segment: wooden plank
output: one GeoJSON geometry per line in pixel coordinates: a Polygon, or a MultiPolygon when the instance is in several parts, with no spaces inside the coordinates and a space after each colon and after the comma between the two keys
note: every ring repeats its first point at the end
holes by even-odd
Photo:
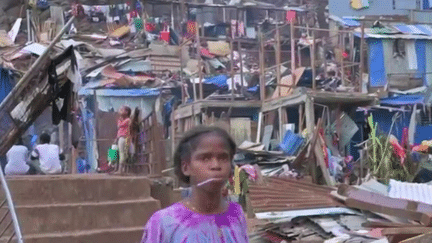
{"type": "Polygon", "coordinates": [[[347,197],[345,204],[349,207],[371,211],[373,212],[396,216],[421,222],[425,225],[432,225],[432,205],[401,199],[392,198],[379,194],[344,185],[340,185],[337,193],[347,197]]]}
{"type": "Polygon", "coordinates": [[[362,93],[366,92],[366,90],[363,90],[363,82],[364,64],[364,49],[365,31],[365,26],[363,21],[361,24],[361,31],[360,50],[360,66],[359,85],[359,91],[362,93]]]}
{"type": "Polygon", "coordinates": [[[273,131],[273,125],[267,125],[267,127],[266,125],[264,129],[263,140],[263,145],[265,146],[265,150],[267,151],[269,150],[270,142],[273,131]]]}
{"type": "Polygon", "coordinates": [[[203,71],[202,73],[203,65],[203,61],[201,55],[201,43],[199,31],[200,30],[198,22],[198,20],[197,19],[196,28],[197,48],[199,65],[198,63],[199,71],[199,99],[202,100],[203,98],[203,76],[203,71]]]}
{"type": "Polygon", "coordinates": [[[296,80],[296,78],[294,74],[294,70],[296,69],[295,46],[295,40],[294,21],[291,21],[290,24],[290,30],[291,48],[291,71],[293,74],[292,80],[296,80]]]}
{"type": "Polygon", "coordinates": [[[308,97],[305,102],[305,109],[306,123],[306,127],[309,138],[312,138],[315,125],[314,105],[313,102],[310,97],[308,97]]]}
{"type": "Polygon", "coordinates": [[[311,57],[312,75],[312,87],[315,91],[316,89],[316,47],[315,49],[316,45],[315,31],[313,29],[312,32],[312,37],[313,41],[310,50],[311,57]]]}
{"type": "Polygon", "coordinates": [[[401,243],[428,243],[432,242],[432,233],[427,233],[425,234],[424,234],[411,238],[405,240],[400,242],[401,243]]]}
{"type": "Polygon", "coordinates": [[[323,147],[320,139],[317,139],[317,142],[314,148],[315,157],[316,157],[318,164],[320,167],[326,183],[326,185],[330,186],[334,186],[335,183],[333,178],[331,177],[328,169],[326,165],[322,149],[323,147]]]}
{"type": "Polygon", "coordinates": [[[400,228],[402,227],[399,227],[395,228],[385,228],[381,229],[382,236],[383,235],[389,235],[408,234],[424,234],[428,233],[432,234],[432,227],[406,227],[400,228]]]}
{"type": "Polygon", "coordinates": [[[263,119],[263,112],[259,112],[258,123],[257,128],[257,132],[256,143],[259,143],[261,138],[262,121],[263,119]]]}
{"type": "Polygon", "coordinates": [[[263,27],[259,26],[259,31],[260,47],[259,51],[260,69],[260,99],[263,103],[266,99],[265,90],[265,70],[264,72],[265,67],[264,64],[265,60],[264,53],[264,36],[262,32],[262,28],[263,27]]]}
{"type": "MultiPolygon", "coordinates": [[[[278,24],[276,24],[276,63],[276,74],[277,84],[281,84],[281,55],[280,51],[281,47],[280,32],[278,24]]],[[[281,88],[279,87],[278,90],[278,94],[280,98],[281,95],[281,88]]]]}

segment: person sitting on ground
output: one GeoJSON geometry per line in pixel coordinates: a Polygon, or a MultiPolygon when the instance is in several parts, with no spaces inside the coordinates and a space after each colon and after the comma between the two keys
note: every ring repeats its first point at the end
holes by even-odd
{"type": "Polygon", "coordinates": [[[36,170],[35,167],[28,164],[28,160],[29,152],[28,147],[24,146],[23,142],[21,138],[18,138],[15,144],[9,150],[6,155],[7,159],[7,163],[5,169],[5,174],[8,175],[17,175],[36,174],[36,170]]]}
{"type": "Polygon", "coordinates": [[[40,137],[40,144],[36,146],[31,155],[31,159],[34,160],[39,159],[40,169],[44,174],[61,174],[62,172],[61,160],[64,160],[64,156],[65,155],[61,154],[59,146],[54,144],[50,144],[51,139],[49,134],[43,133],[40,137]]]}
{"type": "Polygon", "coordinates": [[[131,111],[130,107],[126,106],[124,106],[120,108],[119,113],[120,117],[117,121],[117,136],[116,140],[118,145],[119,151],[119,168],[117,168],[116,173],[123,173],[125,169],[127,160],[128,159],[130,140],[130,127],[131,121],[130,117],[131,115],[131,111]]]}
{"type": "Polygon", "coordinates": [[[184,134],[174,154],[174,163],[175,171],[180,180],[192,186],[191,195],[185,199],[153,214],[147,223],[145,227],[141,243],[158,243],[181,242],[195,243],[199,242],[206,243],[216,243],[229,242],[244,243],[248,242],[247,226],[242,207],[237,203],[228,201],[222,192],[227,181],[233,174],[233,158],[236,150],[236,146],[233,140],[225,130],[214,126],[198,126],[184,134]]]}

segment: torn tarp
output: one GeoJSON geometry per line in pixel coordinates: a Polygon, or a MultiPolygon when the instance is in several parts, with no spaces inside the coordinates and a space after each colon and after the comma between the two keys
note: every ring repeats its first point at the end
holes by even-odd
{"type": "Polygon", "coordinates": [[[406,105],[423,104],[424,102],[424,95],[415,94],[417,95],[412,94],[414,95],[402,95],[389,98],[385,98],[381,99],[380,104],[383,105],[397,106],[402,105],[406,105]]]}
{"type": "Polygon", "coordinates": [[[0,68],[0,103],[2,102],[4,98],[6,98],[9,93],[12,89],[13,87],[12,78],[8,70],[3,68],[0,68]]]}

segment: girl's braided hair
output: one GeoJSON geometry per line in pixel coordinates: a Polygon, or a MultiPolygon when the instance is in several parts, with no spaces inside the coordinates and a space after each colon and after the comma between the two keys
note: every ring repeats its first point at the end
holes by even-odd
{"type": "MultiPolygon", "coordinates": [[[[216,126],[207,126],[201,125],[196,127],[195,127],[184,134],[182,138],[176,148],[173,159],[174,163],[175,173],[182,182],[189,184],[190,180],[189,176],[184,175],[182,171],[182,161],[189,161],[193,152],[195,151],[200,141],[201,135],[210,134],[216,134],[222,138],[226,140],[228,147],[229,145],[231,160],[236,152],[236,144],[228,133],[228,132],[221,128],[216,126]]],[[[233,163],[232,166],[233,169],[233,163]]]]}

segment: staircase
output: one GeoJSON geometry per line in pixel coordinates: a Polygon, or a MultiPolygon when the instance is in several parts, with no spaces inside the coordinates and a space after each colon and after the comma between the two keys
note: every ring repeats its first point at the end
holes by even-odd
{"type": "MultiPolygon", "coordinates": [[[[7,182],[12,195],[25,243],[139,243],[142,236],[144,225],[152,214],[160,208],[160,202],[150,196],[150,181],[144,177],[125,177],[93,174],[89,175],[34,176],[27,176],[7,178],[7,182]]],[[[0,208],[0,215],[4,215],[1,211],[7,208],[0,208]]],[[[6,226],[0,225],[0,232],[6,226]]],[[[6,242],[6,239],[0,239],[0,243],[6,242]]]]}

